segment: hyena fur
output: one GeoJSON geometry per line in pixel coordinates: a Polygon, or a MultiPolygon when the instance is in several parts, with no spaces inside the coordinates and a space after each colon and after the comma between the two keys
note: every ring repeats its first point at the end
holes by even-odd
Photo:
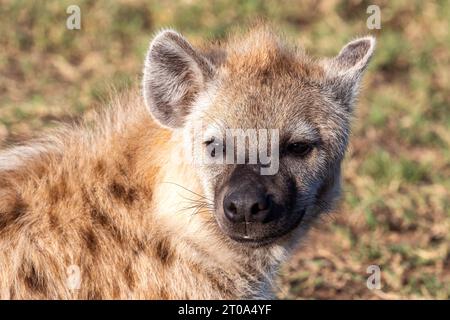
{"type": "Polygon", "coordinates": [[[363,73],[374,50],[375,39],[369,36],[350,41],[334,58],[313,59],[266,27],[258,27],[240,35],[230,36],[226,42],[193,47],[183,36],[172,30],[161,30],[152,41],[145,61],[141,94],[137,90],[124,94],[117,94],[108,108],[98,113],[95,119],[61,127],[38,138],[0,152],[0,287],[2,298],[23,299],[238,299],[274,297],[274,278],[279,268],[316,218],[330,209],[339,193],[341,164],[347,145],[353,107],[363,73]],[[217,164],[193,164],[186,149],[204,153],[209,142],[192,134],[194,125],[200,125],[213,136],[226,128],[270,128],[279,130],[279,172],[271,176],[261,176],[256,173],[259,165],[217,164]],[[77,266],[78,285],[69,284],[71,266],[77,266]]]}

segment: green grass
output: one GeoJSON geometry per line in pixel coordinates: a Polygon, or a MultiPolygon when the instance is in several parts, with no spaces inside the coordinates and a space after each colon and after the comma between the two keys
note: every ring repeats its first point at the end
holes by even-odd
{"type": "Polygon", "coordinates": [[[356,112],[350,149],[344,165],[344,190],[342,203],[336,213],[319,224],[309,239],[283,271],[279,297],[288,298],[450,298],[450,121],[450,3],[446,1],[410,1],[380,2],[383,29],[371,31],[366,28],[366,8],[370,1],[246,1],[142,1],[138,0],[108,1],[19,1],[3,0],[0,6],[0,29],[4,31],[0,40],[0,143],[31,137],[37,130],[53,125],[52,120],[79,115],[101,105],[112,85],[120,90],[139,84],[143,58],[152,34],[161,27],[174,27],[196,42],[203,39],[222,38],[229,32],[255,18],[264,17],[306,48],[308,52],[318,55],[334,55],[344,43],[358,35],[372,33],[378,38],[376,54],[367,74],[356,112]],[[372,291],[366,288],[366,267],[371,264],[379,264],[382,270],[382,293],[372,291]],[[66,7],[78,3],[82,13],[82,29],[77,32],[65,29],[66,7]]]}

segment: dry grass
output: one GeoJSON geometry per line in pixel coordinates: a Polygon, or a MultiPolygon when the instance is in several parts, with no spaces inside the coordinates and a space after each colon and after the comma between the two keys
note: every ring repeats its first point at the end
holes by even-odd
{"type": "Polygon", "coordinates": [[[345,192],[340,209],[320,223],[292,261],[282,272],[280,298],[431,298],[448,299],[450,295],[450,7],[449,1],[374,1],[381,7],[382,29],[374,32],[366,29],[366,8],[371,2],[355,0],[339,1],[214,1],[148,1],[124,0],[113,3],[109,1],[53,1],[37,2],[0,0],[0,111],[0,142],[3,146],[30,136],[38,129],[54,125],[54,120],[65,120],[91,110],[101,103],[111,84],[120,89],[138,83],[143,56],[152,33],[162,26],[174,26],[192,39],[223,37],[234,26],[259,16],[267,17],[314,55],[335,54],[342,44],[357,35],[372,33],[379,39],[375,58],[366,78],[354,125],[352,143],[344,168],[345,192]],[[78,4],[82,11],[82,31],[70,31],[65,28],[66,9],[69,4],[78,4]],[[372,264],[380,265],[382,272],[382,291],[372,291],[366,288],[366,267],[372,264]]]}

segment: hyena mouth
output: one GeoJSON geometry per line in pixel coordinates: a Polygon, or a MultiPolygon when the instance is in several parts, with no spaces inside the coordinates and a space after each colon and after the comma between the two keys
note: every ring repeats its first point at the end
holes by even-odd
{"type": "MultiPolygon", "coordinates": [[[[249,235],[248,228],[249,223],[245,223],[245,234],[242,235],[230,233],[228,235],[231,239],[239,243],[253,247],[260,247],[269,245],[289,234],[295,229],[300,226],[306,213],[306,209],[303,209],[295,214],[295,220],[291,221],[284,226],[279,228],[275,232],[271,232],[265,235],[260,236],[256,235],[249,235]]],[[[264,230],[264,226],[260,227],[264,230]]]]}

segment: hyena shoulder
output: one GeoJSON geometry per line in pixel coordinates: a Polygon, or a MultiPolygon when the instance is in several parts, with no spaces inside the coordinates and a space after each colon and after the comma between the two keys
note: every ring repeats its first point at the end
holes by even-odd
{"type": "MultiPolygon", "coordinates": [[[[132,292],[139,283],[135,268],[148,259],[169,261],[173,255],[167,239],[159,240],[157,228],[148,212],[152,205],[153,185],[158,173],[159,164],[148,159],[153,159],[150,146],[157,146],[167,138],[167,134],[152,123],[136,96],[131,95],[123,98],[106,111],[89,120],[65,127],[34,141],[26,142],[21,146],[11,148],[0,153],[0,248],[0,288],[12,298],[40,297],[77,298],[113,298],[124,297],[126,292],[132,292]],[[66,282],[71,266],[77,266],[84,275],[85,283],[79,290],[71,291],[66,282]],[[91,121],[95,122],[95,129],[90,128],[91,121]]],[[[158,297],[153,291],[146,294],[158,297]]]]}

